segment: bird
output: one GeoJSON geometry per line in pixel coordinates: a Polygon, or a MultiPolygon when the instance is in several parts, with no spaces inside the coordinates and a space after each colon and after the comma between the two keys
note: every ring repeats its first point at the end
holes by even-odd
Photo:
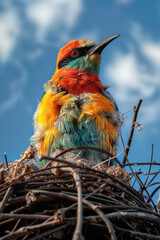
{"type": "MultiPolygon", "coordinates": [[[[118,131],[120,123],[119,111],[116,103],[113,97],[108,91],[108,87],[104,86],[100,80],[99,75],[101,59],[101,53],[107,45],[119,36],[118,34],[105,38],[105,39],[97,43],[91,40],[71,40],[63,47],[60,50],[57,57],[56,69],[54,74],[48,82],[44,84],[45,91],[34,115],[34,133],[31,139],[33,144],[37,150],[39,156],[44,155],[52,157],[65,150],[70,148],[83,146],[96,147],[107,151],[114,155],[117,153],[118,143],[118,131]]],[[[106,158],[106,154],[88,149],[82,149],[80,153],[85,159],[95,164],[102,162],[106,158]]],[[[78,152],[78,150],[74,150],[63,155],[65,159],[75,156],[78,152]]],[[[115,165],[116,163],[113,159],[109,165],[115,165]]],[[[43,165],[45,165],[46,161],[42,160],[43,165]]]]}

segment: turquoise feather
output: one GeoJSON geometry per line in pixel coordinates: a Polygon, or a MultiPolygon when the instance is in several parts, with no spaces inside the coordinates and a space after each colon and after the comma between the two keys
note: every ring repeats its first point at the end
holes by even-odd
{"type": "MultiPolygon", "coordinates": [[[[103,132],[99,129],[97,129],[95,122],[92,120],[86,115],[84,115],[80,122],[78,120],[80,116],[81,112],[81,107],[77,98],[79,97],[73,97],[67,104],[62,107],[59,115],[55,123],[56,128],[57,128],[60,133],[58,138],[54,140],[49,150],[49,152],[54,152],[58,149],[64,150],[70,148],[77,146],[85,146],[96,147],[101,148],[107,150],[107,148],[105,142],[104,143],[105,138],[103,132]]],[[[107,156],[97,151],[82,149],[83,150],[77,150],[71,151],[76,154],[80,151],[83,156],[84,157],[90,159],[90,160],[98,163],[100,158],[101,160],[105,158],[107,158],[107,156]]]]}

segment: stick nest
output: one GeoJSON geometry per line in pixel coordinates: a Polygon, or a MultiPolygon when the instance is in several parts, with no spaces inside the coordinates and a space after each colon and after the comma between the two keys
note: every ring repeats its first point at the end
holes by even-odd
{"type": "MultiPolygon", "coordinates": [[[[137,191],[130,185],[131,179],[131,175],[121,166],[114,166],[107,169],[102,167],[92,168],[82,163],[69,162],[62,160],[61,165],[51,165],[41,169],[36,166],[35,154],[34,149],[30,146],[28,150],[22,154],[21,159],[9,164],[7,168],[1,163],[0,188],[0,234],[1,240],[16,239],[65,239],[81,240],[84,239],[91,240],[100,239],[160,239],[160,214],[154,210],[152,205],[148,203],[144,195],[137,191]],[[58,169],[58,175],[53,170],[58,169]]],[[[61,161],[58,159],[50,158],[51,161],[61,161]]]]}

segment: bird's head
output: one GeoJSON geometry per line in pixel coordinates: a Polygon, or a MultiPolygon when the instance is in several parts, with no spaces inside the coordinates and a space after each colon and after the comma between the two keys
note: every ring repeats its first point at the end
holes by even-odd
{"type": "Polygon", "coordinates": [[[70,91],[68,92],[73,92],[70,88],[68,89],[67,86],[72,85],[72,87],[76,87],[78,91],[82,92],[82,90],[80,90],[80,85],[83,89],[83,92],[91,92],[84,86],[88,83],[87,82],[98,79],[100,82],[98,75],[99,75],[99,71],[101,59],[101,53],[106,46],[113,40],[119,36],[118,34],[113,36],[112,36],[105,39],[97,43],[93,41],[89,40],[72,40],[68,42],[65,46],[61,48],[58,55],[55,75],[53,75],[52,80],[53,82],[57,84],[62,88],[70,91]]]}

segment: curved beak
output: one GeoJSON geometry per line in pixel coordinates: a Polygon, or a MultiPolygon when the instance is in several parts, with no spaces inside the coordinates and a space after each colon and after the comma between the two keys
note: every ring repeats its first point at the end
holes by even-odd
{"type": "Polygon", "coordinates": [[[115,39],[120,36],[120,34],[116,34],[116,35],[111,36],[101,41],[96,44],[91,48],[87,51],[87,53],[90,57],[92,54],[98,53],[101,54],[101,53],[106,46],[112,41],[115,39]]]}

